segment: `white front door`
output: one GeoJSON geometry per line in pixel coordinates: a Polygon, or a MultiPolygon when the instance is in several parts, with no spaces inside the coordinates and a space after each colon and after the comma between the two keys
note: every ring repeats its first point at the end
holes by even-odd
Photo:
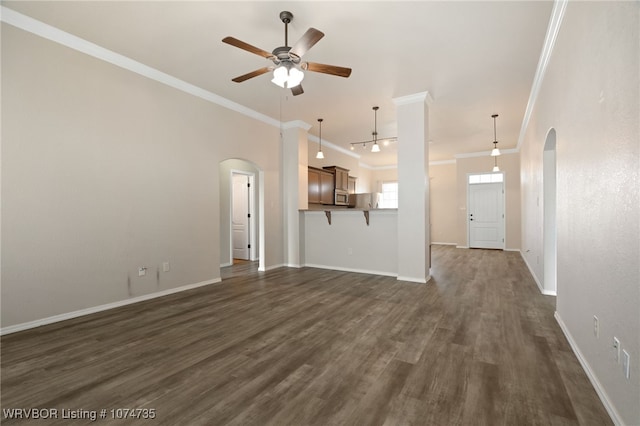
{"type": "Polygon", "coordinates": [[[469,230],[469,248],[478,248],[504,249],[504,204],[503,183],[480,183],[476,184],[469,184],[469,208],[468,212],[469,230]]]}
{"type": "Polygon", "coordinates": [[[232,174],[232,236],[233,258],[245,260],[249,260],[249,246],[250,242],[249,227],[250,214],[249,209],[249,176],[241,174],[232,174]]]}

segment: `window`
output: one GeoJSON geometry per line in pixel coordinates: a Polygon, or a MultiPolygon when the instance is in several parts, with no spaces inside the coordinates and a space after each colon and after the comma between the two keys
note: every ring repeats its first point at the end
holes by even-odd
{"type": "Polygon", "coordinates": [[[383,182],[382,187],[382,199],[380,203],[380,208],[398,208],[398,182],[397,181],[393,182],[383,182]]]}
{"type": "Polygon", "coordinates": [[[503,173],[487,173],[483,174],[472,174],[468,175],[468,184],[494,183],[499,183],[503,182],[504,178],[503,173]]]}

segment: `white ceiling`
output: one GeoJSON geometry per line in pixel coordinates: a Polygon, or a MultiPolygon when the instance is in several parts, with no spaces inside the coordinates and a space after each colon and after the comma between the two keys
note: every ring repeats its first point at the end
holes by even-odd
{"type": "MultiPolygon", "coordinates": [[[[120,1],[98,2],[18,2],[4,1],[3,5],[145,64],[281,121],[302,120],[312,125],[311,134],[318,135],[317,118],[323,117],[322,140],[348,149],[351,142],[371,139],[374,118],[372,107],[378,105],[378,138],[396,136],[395,108],[393,98],[428,91],[433,99],[430,109],[430,161],[452,160],[456,154],[490,150],[493,139],[492,113],[498,113],[497,126],[499,147],[515,149],[553,3],[549,1],[473,2],[442,1],[382,2],[340,1],[260,2],[124,2],[120,1]],[[307,71],[303,84],[305,94],[296,97],[271,83],[269,73],[241,83],[231,82],[232,78],[271,64],[266,59],[220,42],[226,36],[231,36],[268,51],[284,44],[284,26],[278,18],[282,10],[291,11],[295,17],[289,27],[290,46],[311,26],[326,34],[303,58],[308,61],[349,67],[354,70],[348,79],[307,71]]],[[[395,149],[393,144],[377,155],[358,149],[362,162],[372,166],[395,165],[395,149]]]]}

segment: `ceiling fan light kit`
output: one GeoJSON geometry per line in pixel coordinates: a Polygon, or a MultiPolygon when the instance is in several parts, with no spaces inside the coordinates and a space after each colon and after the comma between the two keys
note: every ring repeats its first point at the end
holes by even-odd
{"type": "Polygon", "coordinates": [[[338,76],[346,78],[352,73],[350,68],[341,67],[310,62],[302,62],[301,57],[325,35],[315,28],[310,28],[292,47],[288,46],[288,24],[293,20],[293,13],[284,10],[279,16],[285,27],[285,41],[284,46],[276,47],[271,53],[232,37],[226,37],[221,41],[231,45],[263,57],[271,61],[273,65],[261,68],[246,74],[233,78],[233,82],[240,83],[273,70],[273,77],[271,81],[278,86],[291,89],[294,96],[304,93],[301,83],[304,78],[304,70],[338,76]]]}

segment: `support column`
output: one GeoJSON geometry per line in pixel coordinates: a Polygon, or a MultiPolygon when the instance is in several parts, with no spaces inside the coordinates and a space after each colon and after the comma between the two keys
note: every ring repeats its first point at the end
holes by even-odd
{"type": "Polygon", "coordinates": [[[430,224],[429,191],[428,108],[431,98],[428,91],[393,99],[397,110],[398,142],[398,280],[425,283],[430,279],[430,224]]]}
{"type": "Polygon", "coordinates": [[[308,165],[308,142],[307,133],[311,126],[301,121],[293,121],[282,124],[282,179],[284,223],[284,249],[285,265],[292,267],[301,267],[300,248],[300,238],[299,209],[308,209],[308,175],[307,171],[308,165]]]}

